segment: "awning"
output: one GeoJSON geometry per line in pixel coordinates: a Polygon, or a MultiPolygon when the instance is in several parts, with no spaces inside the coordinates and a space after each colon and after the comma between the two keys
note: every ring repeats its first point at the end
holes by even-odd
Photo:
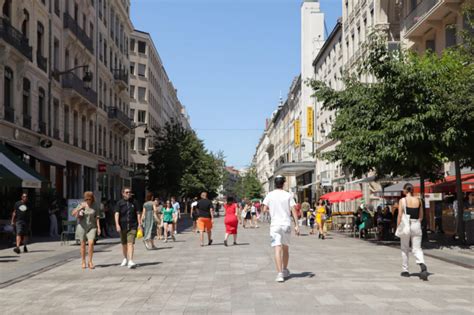
{"type": "MultiPolygon", "coordinates": [[[[425,183],[425,193],[448,193],[455,192],[456,186],[456,176],[452,175],[451,176],[447,176],[442,180],[435,182],[435,183],[427,181],[425,183]]],[[[471,191],[474,189],[473,185],[469,183],[474,181],[474,173],[469,173],[465,174],[461,174],[462,188],[463,192],[471,191]]],[[[414,191],[419,193],[420,189],[419,180],[414,186],[414,191]]]]}
{"type": "MultiPolygon", "coordinates": [[[[410,183],[410,184],[414,185],[420,181],[418,180],[412,180],[410,181],[401,181],[396,184],[386,187],[383,191],[383,197],[400,197],[402,193],[403,187],[406,183],[410,183]]],[[[375,194],[379,195],[377,196],[382,196],[382,191],[378,191],[375,194]]]]}
{"type": "Polygon", "coordinates": [[[62,166],[66,166],[62,164],[49,157],[46,156],[40,152],[31,147],[9,141],[7,141],[8,145],[9,145],[23,152],[28,155],[33,157],[39,160],[53,165],[62,166]]]}
{"type": "Polygon", "coordinates": [[[274,174],[288,176],[297,176],[305,173],[310,171],[314,171],[315,169],[315,162],[292,162],[288,163],[284,163],[280,165],[275,169],[274,174]]]}
{"type": "Polygon", "coordinates": [[[375,176],[370,176],[365,178],[359,179],[349,182],[345,183],[348,184],[355,184],[362,183],[371,182],[376,180],[376,176],[374,175],[375,176]]]}
{"type": "Polygon", "coordinates": [[[24,188],[41,188],[42,181],[46,181],[43,177],[25,163],[11,152],[3,145],[0,144],[0,162],[2,177],[5,177],[5,181],[3,178],[0,182],[0,186],[15,186],[15,184],[24,188]],[[9,179],[13,180],[13,183],[8,181],[9,179]],[[16,176],[16,180],[12,178],[16,176]]]}
{"type": "Polygon", "coordinates": [[[347,191],[331,192],[324,195],[320,197],[320,199],[327,200],[333,203],[336,202],[343,202],[357,199],[362,198],[363,194],[362,191],[354,190],[350,190],[352,191],[347,191]]]}

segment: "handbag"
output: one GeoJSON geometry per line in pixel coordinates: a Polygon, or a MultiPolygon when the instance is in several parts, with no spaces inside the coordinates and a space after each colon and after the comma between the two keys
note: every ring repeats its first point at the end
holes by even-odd
{"type": "Polygon", "coordinates": [[[143,238],[143,231],[140,227],[137,231],[136,238],[139,239],[143,238]]]}
{"type": "Polygon", "coordinates": [[[402,204],[403,213],[402,216],[401,221],[396,230],[395,235],[400,238],[405,236],[409,236],[410,234],[410,216],[406,214],[406,200],[404,197],[402,204]]]}

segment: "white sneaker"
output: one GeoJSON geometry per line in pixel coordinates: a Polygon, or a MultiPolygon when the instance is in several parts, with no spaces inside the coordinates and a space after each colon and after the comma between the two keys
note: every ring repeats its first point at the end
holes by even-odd
{"type": "Polygon", "coordinates": [[[284,278],[283,273],[278,273],[276,278],[275,281],[278,282],[284,282],[284,278]]]}
{"type": "Polygon", "coordinates": [[[129,261],[125,258],[124,258],[120,266],[123,267],[127,266],[128,262],[129,261]]]}
{"type": "Polygon", "coordinates": [[[136,263],[135,263],[131,260],[130,260],[127,265],[128,268],[131,269],[136,268],[136,263]]]}
{"type": "Polygon", "coordinates": [[[177,231],[175,229],[174,234],[175,235],[177,235],[177,231]]]}
{"type": "Polygon", "coordinates": [[[283,273],[282,271],[283,276],[285,279],[289,277],[290,275],[290,271],[287,269],[283,269],[283,273]]]}

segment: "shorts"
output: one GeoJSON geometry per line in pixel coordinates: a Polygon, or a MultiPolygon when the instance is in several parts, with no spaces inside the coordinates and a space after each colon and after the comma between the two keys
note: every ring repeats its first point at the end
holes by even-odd
{"type": "Polygon", "coordinates": [[[291,226],[271,226],[270,228],[271,244],[272,247],[284,245],[288,246],[290,244],[291,230],[291,226]]]}
{"type": "Polygon", "coordinates": [[[128,231],[126,230],[121,230],[120,234],[121,244],[124,245],[125,245],[130,243],[135,244],[135,240],[137,232],[137,230],[136,229],[132,229],[128,231]]]}
{"type": "Polygon", "coordinates": [[[163,221],[164,224],[172,224],[175,222],[172,220],[170,221],[163,221]]]}
{"type": "Polygon", "coordinates": [[[192,221],[197,221],[198,219],[198,215],[193,213],[192,217],[192,221]]]}
{"type": "Polygon", "coordinates": [[[16,235],[21,236],[28,236],[29,234],[29,224],[26,222],[22,221],[18,221],[15,223],[16,231],[16,235]]]}
{"type": "Polygon", "coordinates": [[[211,231],[213,226],[211,218],[207,218],[201,217],[197,219],[197,226],[199,231],[211,231]]]}
{"type": "Polygon", "coordinates": [[[80,224],[78,224],[76,228],[76,239],[82,242],[89,241],[93,241],[96,239],[97,233],[97,228],[95,227],[88,227],[90,228],[85,227],[80,224]]]}

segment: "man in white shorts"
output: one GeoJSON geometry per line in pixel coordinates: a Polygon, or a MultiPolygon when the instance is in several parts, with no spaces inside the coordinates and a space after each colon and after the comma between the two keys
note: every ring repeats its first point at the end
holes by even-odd
{"type": "Polygon", "coordinates": [[[265,212],[269,211],[271,220],[270,232],[271,240],[271,244],[275,252],[275,258],[276,268],[278,273],[276,279],[277,282],[284,282],[285,278],[288,278],[290,273],[288,269],[289,255],[289,248],[291,233],[291,217],[293,217],[295,223],[295,231],[297,235],[299,232],[298,220],[295,206],[296,204],[291,194],[284,190],[283,187],[286,180],[284,176],[280,175],[276,176],[274,181],[276,189],[269,193],[266,197],[263,202],[265,212]]]}

